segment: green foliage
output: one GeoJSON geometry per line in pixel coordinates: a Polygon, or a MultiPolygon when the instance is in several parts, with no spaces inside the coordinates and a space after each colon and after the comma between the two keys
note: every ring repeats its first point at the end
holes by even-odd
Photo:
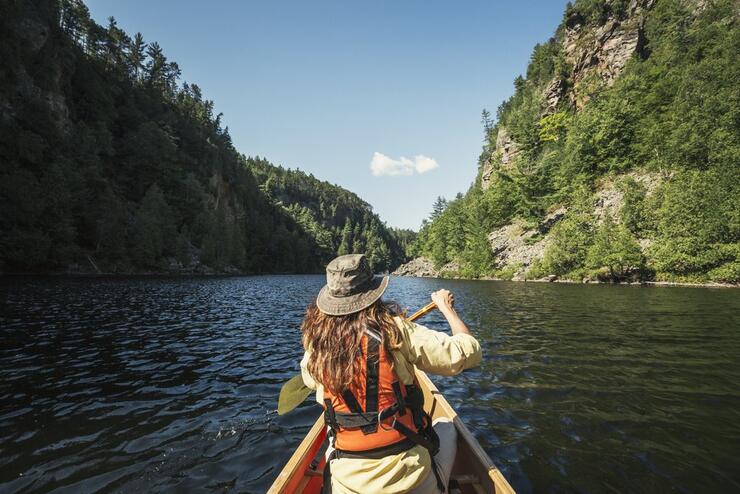
{"type": "Polygon", "coordinates": [[[133,261],[143,266],[156,266],[161,257],[166,253],[173,254],[176,230],[173,218],[173,213],[162,192],[155,183],[149,189],[143,199],[136,213],[133,224],[133,261]]]}
{"type": "Polygon", "coordinates": [[[515,274],[523,268],[522,263],[515,263],[510,265],[506,266],[502,269],[496,271],[495,274],[496,277],[503,280],[512,280],[515,274]]]}
{"type": "Polygon", "coordinates": [[[541,259],[535,259],[530,265],[526,273],[526,278],[531,280],[535,280],[540,279],[544,277],[548,274],[543,266],[541,259]]]}
{"type": "Polygon", "coordinates": [[[541,268],[548,274],[554,274],[560,276],[568,275],[577,270],[584,267],[589,250],[593,242],[594,220],[591,214],[590,191],[584,188],[579,188],[576,192],[573,205],[566,217],[555,225],[550,234],[550,243],[544,253],[541,268]]]}
{"type": "Polygon", "coordinates": [[[158,42],[146,42],[140,32],[131,38],[110,18],[106,27],[98,26],[81,0],[41,0],[37,2],[10,2],[0,18],[0,58],[5,66],[15,68],[0,78],[0,99],[9,109],[0,120],[0,209],[0,270],[59,270],[75,264],[88,266],[90,255],[103,270],[121,272],[143,269],[165,269],[175,263],[188,267],[195,260],[218,270],[256,272],[315,272],[338,251],[342,226],[349,220],[352,239],[343,247],[347,252],[365,249],[377,269],[389,270],[405,260],[404,249],[366,203],[348,191],[298,172],[286,171],[260,159],[246,159],[234,150],[229,134],[197,85],[179,82],[180,71],[177,63],[168,59],[158,42]],[[44,48],[34,51],[18,35],[28,16],[50,28],[44,48]]]}
{"type": "Polygon", "coordinates": [[[564,184],[581,175],[592,177],[609,172],[619,172],[628,170],[631,166],[631,144],[634,138],[634,125],[635,113],[629,102],[615,98],[606,98],[595,101],[586,107],[574,120],[574,124],[568,133],[565,150],[566,160],[561,172],[564,184]]]}
{"type": "Polygon", "coordinates": [[[515,217],[536,224],[554,204],[567,205],[569,214],[550,231],[551,241],[542,261],[530,266],[528,277],[540,277],[551,273],[576,279],[590,269],[604,269],[614,277],[624,277],[628,268],[645,265],[642,275],[654,272],[659,279],[740,281],[737,276],[738,214],[740,143],[740,91],[736,82],[740,67],[740,27],[737,21],[737,4],[732,0],[716,0],[698,9],[690,2],[663,0],[648,7],[639,17],[628,18],[629,0],[579,0],[567,7],[564,20],[553,39],[535,47],[525,76],[514,80],[514,94],[499,107],[495,122],[484,112],[484,146],[479,161],[479,175],[456,213],[443,214],[422,228],[417,243],[420,252],[433,258],[436,264],[456,260],[470,277],[492,270],[487,235],[515,217]],[[597,30],[614,18],[628,28],[641,23],[645,40],[610,86],[593,70],[576,74],[564,55],[563,45],[566,29],[580,25],[578,43],[591,43],[597,30]],[[618,184],[624,198],[618,224],[595,229],[589,189],[632,171],[649,173],[650,177],[671,177],[665,186],[651,187],[650,193],[634,179],[625,178],[618,184]],[[553,112],[543,97],[554,80],[561,97],[553,112]],[[450,224],[462,221],[466,234],[462,250],[455,242],[450,224]],[[510,137],[508,162],[504,163],[496,139],[504,141],[510,137]],[[652,247],[640,253],[637,239],[648,239],[652,247]],[[578,110],[570,104],[579,101],[578,110]]]}
{"type": "Polygon", "coordinates": [[[622,18],[626,12],[629,4],[629,0],[578,0],[574,5],[569,3],[566,9],[566,18],[570,18],[577,17],[590,24],[598,24],[602,23],[611,17],[622,18]]]}
{"type": "MultiPolygon", "coordinates": [[[[349,191],[299,171],[275,166],[258,157],[246,159],[246,165],[255,178],[261,191],[270,198],[275,205],[283,210],[315,240],[317,256],[323,264],[335,256],[353,253],[365,253],[373,268],[378,272],[391,271],[407,259],[406,249],[394,232],[386,226],[372,210],[371,206],[349,191]]],[[[406,245],[410,242],[407,235],[406,245]]]]}
{"type": "MultiPolygon", "coordinates": [[[[454,200],[446,202],[446,207],[433,222],[425,222],[410,249],[409,254],[428,256],[437,269],[454,260],[460,264],[460,273],[451,273],[473,278],[492,274],[493,257],[487,239],[487,235],[493,225],[505,224],[509,217],[509,210],[506,203],[498,192],[492,191],[490,195],[476,193],[472,190],[466,195],[459,194],[454,200]]],[[[434,208],[430,217],[434,215],[438,208],[434,208]]]]}
{"type": "MultiPolygon", "coordinates": [[[[737,282],[740,278],[740,263],[736,260],[735,261],[728,262],[720,266],[709,271],[707,275],[708,279],[717,282],[737,282]]],[[[739,257],[737,250],[734,255],[737,260],[739,257]]]]}
{"type": "Polygon", "coordinates": [[[570,116],[568,112],[562,111],[556,113],[544,116],[539,123],[539,139],[543,142],[559,142],[565,135],[568,127],[570,116]]]}
{"type": "Polygon", "coordinates": [[[621,222],[629,231],[638,236],[649,231],[653,228],[653,224],[652,220],[654,212],[650,210],[646,199],[647,192],[644,186],[631,177],[627,177],[619,183],[619,188],[623,195],[623,204],[620,212],[621,222]]]}
{"type": "Polygon", "coordinates": [[[736,167],[732,169],[712,169],[706,172],[690,171],[678,173],[666,184],[658,214],[656,242],[650,251],[656,271],[665,273],[688,276],[711,272],[725,280],[734,268],[722,268],[737,263],[740,243],[740,170],[736,167]]]}
{"type": "Polygon", "coordinates": [[[440,217],[447,207],[449,202],[442,196],[438,196],[433,205],[432,211],[430,215],[430,220],[433,221],[440,217]]]}
{"type": "Polygon", "coordinates": [[[594,239],[593,244],[589,247],[585,263],[587,268],[599,270],[606,267],[609,274],[609,279],[617,281],[623,279],[632,271],[638,271],[642,269],[645,259],[638,244],[624,224],[615,224],[610,215],[606,214],[605,218],[597,230],[594,239]]]}

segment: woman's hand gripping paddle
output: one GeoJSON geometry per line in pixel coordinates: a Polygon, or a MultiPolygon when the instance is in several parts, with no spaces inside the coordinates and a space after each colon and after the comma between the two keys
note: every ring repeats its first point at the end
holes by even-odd
{"type": "MultiPolygon", "coordinates": [[[[277,414],[282,415],[294,409],[304,401],[314,390],[305,385],[301,374],[298,374],[285,383],[282,387],[279,396],[277,414]]],[[[413,321],[423,316],[434,309],[436,305],[433,301],[416,312],[407,319],[413,321]]]]}

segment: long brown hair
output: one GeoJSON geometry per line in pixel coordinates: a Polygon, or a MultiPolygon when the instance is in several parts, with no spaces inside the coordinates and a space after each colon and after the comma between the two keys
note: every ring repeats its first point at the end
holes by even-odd
{"type": "Polygon", "coordinates": [[[366,328],[382,336],[384,348],[389,352],[400,347],[402,336],[400,330],[392,317],[403,315],[398,305],[392,302],[385,302],[379,299],[375,303],[359,312],[342,316],[333,316],[322,313],[314,302],[308,307],[301,326],[303,347],[309,351],[308,370],[312,377],[333,393],[339,394],[348,388],[360,371],[362,352],[362,339],[366,328]]]}

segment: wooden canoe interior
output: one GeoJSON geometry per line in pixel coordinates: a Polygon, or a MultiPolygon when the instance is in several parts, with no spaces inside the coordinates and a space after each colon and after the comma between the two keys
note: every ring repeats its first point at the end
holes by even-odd
{"type": "MultiPolygon", "coordinates": [[[[458,433],[458,445],[456,458],[451,477],[456,480],[463,494],[513,494],[514,490],[481,447],[456,413],[436,387],[423,372],[417,370],[417,380],[425,395],[425,406],[433,419],[445,417],[453,421],[458,433]]],[[[323,445],[326,435],[323,416],[320,416],[269,489],[269,494],[320,494],[322,483],[322,473],[324,464],[323,445]],[[315,459],[317,464],[311,466],[315,459]]]]}

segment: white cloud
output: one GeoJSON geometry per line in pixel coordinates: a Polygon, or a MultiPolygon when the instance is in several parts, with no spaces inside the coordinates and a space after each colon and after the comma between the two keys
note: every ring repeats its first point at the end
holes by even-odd
{"type": "Polygon", "coordinates": [[[390,157],[379,152],[374,152],[370,165],[371,172],[375,176],[381,176],[385,175],[390,176],[407,175],[411,175],[415,173],[422,174],[431,171],[439,166],[435,159],[422,155],[417,155],[410,159],[405,157],[401,157],[397,160],[390,157]]]}
{"type": "Polygon", "coordinates": [[[415,168],[418,174],[422,174],[432,170],[439,166],[436,160],[432,158],[421,155],[418,155],[414,157],[415,162],[415,168]]]}

